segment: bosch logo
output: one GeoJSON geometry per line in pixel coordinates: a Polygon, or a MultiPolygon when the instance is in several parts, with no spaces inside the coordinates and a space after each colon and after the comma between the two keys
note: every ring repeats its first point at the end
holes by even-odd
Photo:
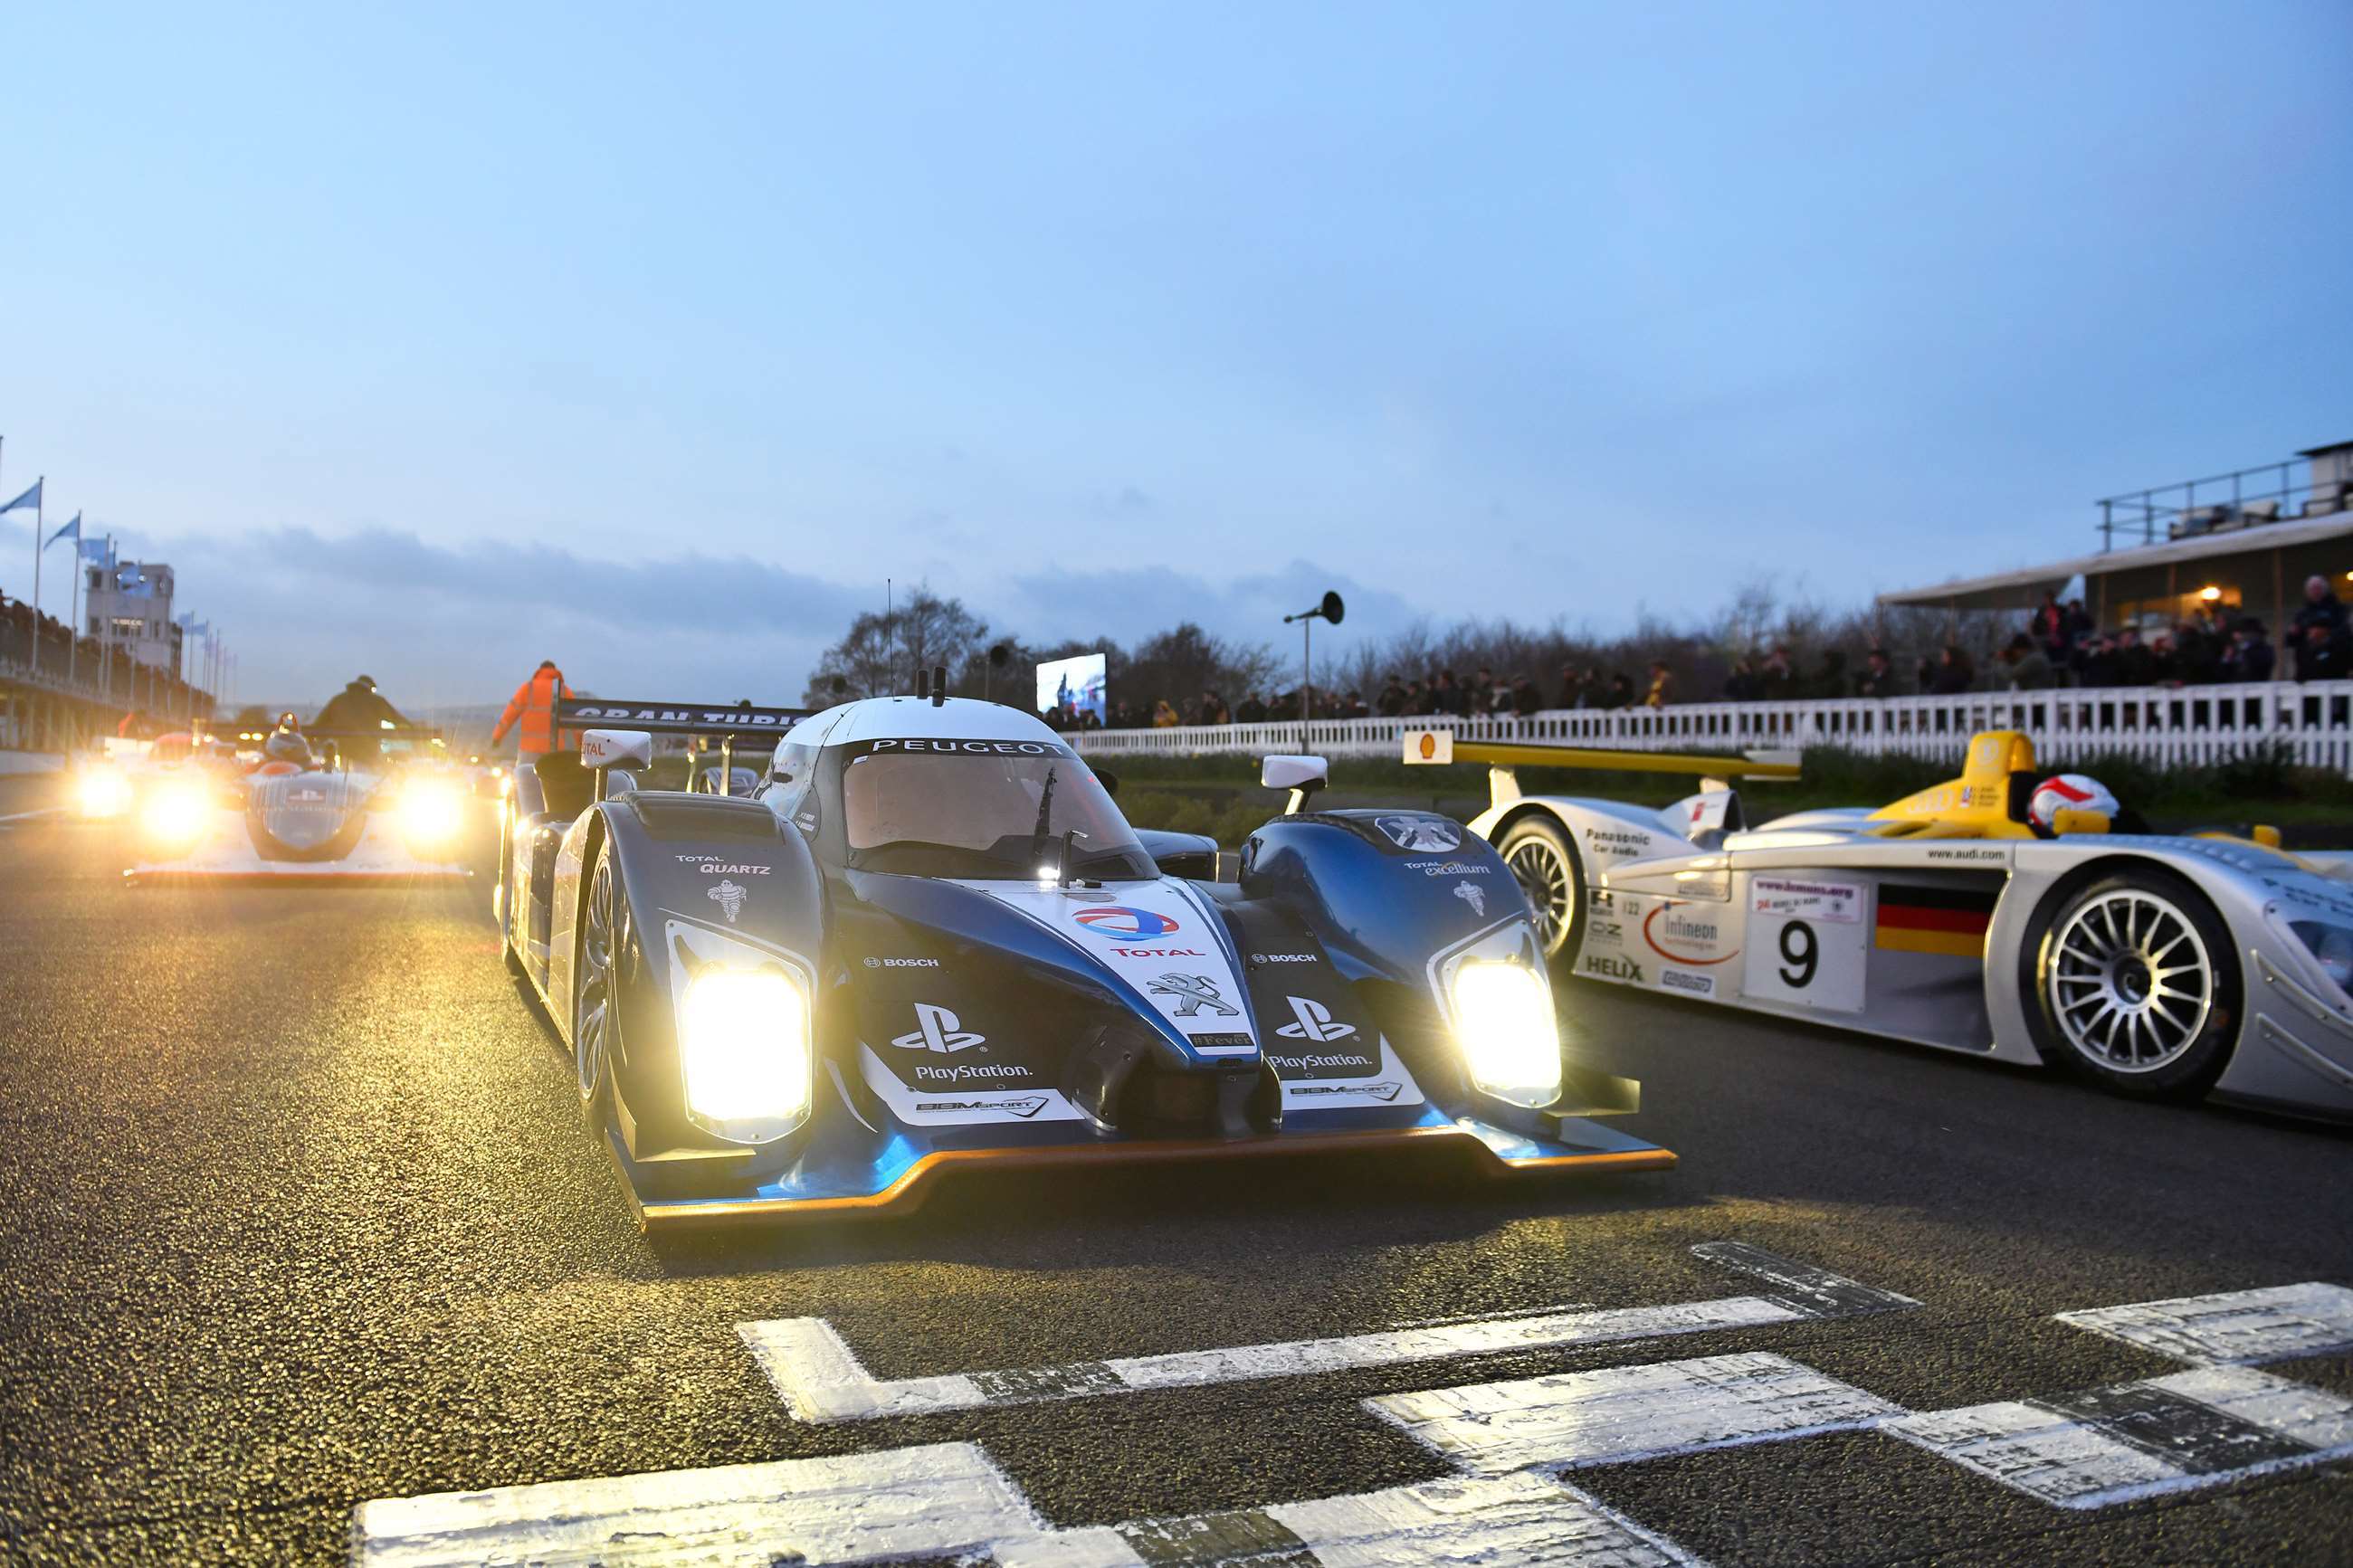
{"type": "Polygon", "coordinates": [[[1126,941],[1150,941],[1175,934],[1180,928],[1180,923],[1175,918],[1150,910],[1128,906],[1099,906],[1078,910],[1073,917],[1078,922],[1097,933],[1126,941]]]}

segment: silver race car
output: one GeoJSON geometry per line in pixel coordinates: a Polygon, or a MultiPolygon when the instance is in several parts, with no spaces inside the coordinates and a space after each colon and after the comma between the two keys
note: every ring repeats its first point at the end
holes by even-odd
{"type": "Polygon", "coordinates": [[[1809,811],[1748,826],[1735,777],[1791,775],[1788,757],[1670,758],[1456,741],[1449,731],[1419,731],[1405,736],[1406,763],[1488,763],[1493,800],[1469,826],[1495,845],[1534,906],[1548,954],[1586,977],[2021,1064],[2064,1064],[2117,1094],[2150,1099],[2221,1098],[2329,1118],[2353,1117],[2353,855],[2284,854],[2274,833],[2156,835],[2090,778],[2044,775],[2024,734],[1993,731],[1972,738],[1963,776],[1884,807],[1809,811]],[[1599,800],[1520,795],[1515,765],[1628,767],[1713,773],[1698,794],[1663,810],[1599,800]]]}
{"type": "Polygon", "coordinates": [[[261,760],[248,772],[234,758],[195,759],[145,779],[126,811],[132,861],[124,873],[128,881],[240,881],[344,885],[464,879],[463,842],[470,792],[466,779],[442,761],[439,737],[414,728],[386,726],[367,731],[278,730],[268,738],[261,760]]]}

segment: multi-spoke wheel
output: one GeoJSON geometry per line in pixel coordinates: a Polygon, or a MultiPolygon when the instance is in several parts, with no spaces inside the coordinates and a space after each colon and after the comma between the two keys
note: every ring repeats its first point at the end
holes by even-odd
{"type": "Polygon", "coordinates": [[[1496,847],[1519,885],[1534,914],[1538,941],[1547,959],[1566,954],[1573,960],[1577,940],[1582,931],[1584,880],[1577,852],[1562,825],[1549,816],[1531,813],[1514,821],[1496,847]]]}
{"type": "Polygon", "coordinates": [[[2153,868],[2126,870],[2079,889],[2052,913],[2040,942],[2038,994],[2043,1022],[2070,1063],[2105,1085],[2124,1093],[2149,1097],[2195,1096],[2211,1086],[2227,1060],[2237,1023],[2239,978],[2227,931],[2206,900],[2179,877],[2153,868]]]}
{"type": "Polygon", "coordinates": [[[499,880],[493,894],[493,913],[501,932],[503,962],[510,974],[519,980],[526,976],[526,969],[517,931],[514,867],[514,809],[509,802],[501,802],[499,858],[499,880]]]}
{"type": "Polygon", "coordinates": [[[607,1114],[614,1059],[620,1044],[624,977],[631,937],[629,911],[607,842],[599,846],[578,931],[574,1046],[577,1083],[584,1117],[600,1132],[607,1114]]]}

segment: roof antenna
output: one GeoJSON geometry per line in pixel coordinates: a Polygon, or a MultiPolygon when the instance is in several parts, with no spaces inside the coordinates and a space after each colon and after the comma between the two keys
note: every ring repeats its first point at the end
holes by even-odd
{"type": "Polygon", "coordinates": [[[915,695],[918,700],[923,700],[928,695],[926,682],[927,679],[926,672],[919,666],[915,673],[915,695]]]}
{"type": "Polygon", "coordinates": [[[946,671],[944,665],[934,667],[932,679],[932,700],[934,706],[943,706],[946,698],[946,671]]]}

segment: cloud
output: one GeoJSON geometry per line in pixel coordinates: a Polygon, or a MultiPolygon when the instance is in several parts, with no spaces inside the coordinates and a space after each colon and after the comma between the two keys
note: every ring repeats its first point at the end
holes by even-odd
{"type": "MultiPolygon", "coordinates": [[[[1387,636],[1412,625],[1420,614],[1404,598],[1301,558],[1278,569],[1212,581],[1160,566],[1115,567],[1092,571],[1060,569],[1012,578],[1006,602],[1036,640],[1107,634],[1125,645],[1182,621],[1193,621],[1217,636],[1255,644],[1296,638],[1297,629],[1282,625],[1283,616],[1315,605],[1326,590],[1338,591],[1345,603],[1345,618],[1330,635],[1334,639],[1387,636]]],[[[1324,646],[1325,627],[1317,626],[1319,647],[1324,646]]]]}
{"type": "Polygon", "coordinates": [[[819,649],[839,637],[855,610],[849,592],[834,583],[747,556],[681,552],[632,563],[585,557],[554,546],[482,542],[453,549],[385,528],[334,537],[295,527],[222,538],[183,537],[142,542],[139,553],[174,564],[182,592],[174,609],[211,620],[240,655],[240,696],[293,702],[323,696],[365,669],[397,700],[465,702],[500,695],[543,658],[555,658],[575,684],[615,695],[794,701],[819,649]]]}

